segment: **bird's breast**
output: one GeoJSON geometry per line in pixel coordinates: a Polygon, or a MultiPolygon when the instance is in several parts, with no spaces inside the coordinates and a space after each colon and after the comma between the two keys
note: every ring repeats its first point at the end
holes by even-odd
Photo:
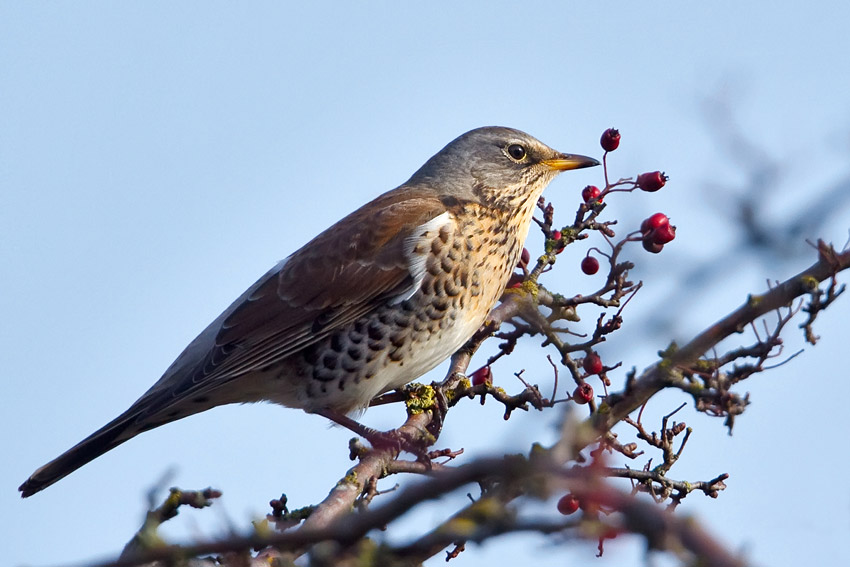
{"type": "Polygon", "coordinates": [[[418,378],[448,358],[468,340],[482,324],[502,293],[520,255],[521,247],[517,226],[505,226],[510,220],[477,207],[442,219],[408,249],[419,269],[412,275],[420,284],[407,298],[390,300],[306,350],[300,358],[298,373],[302,378],[302,406],[308,409],[328,408],[346,413],[366,406],[371,399],[383,392],[398,388],[418,378]]]}

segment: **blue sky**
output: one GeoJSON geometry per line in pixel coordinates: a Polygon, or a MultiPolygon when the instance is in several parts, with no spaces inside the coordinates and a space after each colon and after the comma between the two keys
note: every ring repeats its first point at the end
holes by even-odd
{"type": "MultiPolygon", "coordinates": [[[[0,5],[0,296],[3,375],[0,402],[0,553],[10,565],[45,565],[103,557],[118,551],[142,521],[146,490],[170,469],[169,485],[221,488],[226,496],[212,511],[182,514],[166,532],[170,537],[213,536],[265,513],[264,503],[284,490],[297,506],[319,501],[347,467],[347,434],[301,412],[266,406],[220,408],[140,436],[31,499],[22,502],[14,489],[36,468],[114,417],[145,391],[197,333],[270,266],[352,209],[402,182],[445,143],[473,127],[494,124],[516,127],[563,151],[599,155],[598,136],[608,125],[621,128],[624,143],[612,157],[614,176],[664,168],[672,182],[662,193],[611,199],[609,215],[629,223],[662,209],[679,225],[679,238],[659,257],[636,256],[647,290],[632,315],[635,325],[601,351],[640,368],[674,335],[684,339],[764,287],[765,279],[784,279],[811,263],[796,236],[786,257],[755,258],[739,254],[740,233],[732,223],[724,191],[746,186],[747,176],[716,134],[727,123],[706,110],[719,100],[737,127],[779,171],[762,212],[778,229],[818,192],[848,177],[850,68],[847,7],[840,3],[722,2],[554,3],[471,2],[455,5],[245,2],[5,2],[0,5]],[[717,289],[679,307],[682,323],[650,337],[638,325],[682,284],[682,272],[709,261],[717,289]]],[[[696,480],[730,472],[729,488],[717,501],[691,495],[680,511],[703,518],[727,543],[763,565],[831,564],[850,528],[850,495],[840,474],[849,465],[841,447],[847,386],[842,364],[849,304],[841,300],[817,327],[824,340],[796,360],[745,385],[754,402],[729,439],[719,422],[684,410],[681,417],[697,430],[673,476],[696,480]]],[[[530,414],[503,425],[494,406],[471,405],[451,413],[444,442],[482,451],[518,446],[551,435],[551,419],[530,414]],[[470,438],[469,431],[488,418],[493,430],[470,438]]],[[[464,565],[488,564],[511,553],[536,555],[542,565],[591,560],[592,546],[561,552],[525,536],[464,554],[464,565]]],[[[562,175],[546,193],[571,208],[582,186],[599,180],[599,170],[562,175]]],[[[640,546],[629,540],[610,547],[599,565],[639,563],[640,546]]],[[[841,244],[847,239],[848,209],[839,207],[818,235],[841,244]]],[[[565,261],[551,287],[575,294],[579,273],[565,261]]],[[[399,407],[368,411],[365,422],[383,428],[398,422],[399,407]]],[[[653,408],[659,416],[685,400],[673,395],[653,408]]],[[[532,368],[539,356],[531,343],[520,366],[532,368]]],[[[508,388],[513,366],[502,370],[508,388]]]]}

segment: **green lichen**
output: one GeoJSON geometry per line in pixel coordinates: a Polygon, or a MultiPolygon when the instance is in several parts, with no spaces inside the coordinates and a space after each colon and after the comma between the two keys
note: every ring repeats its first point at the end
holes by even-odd
{"type": "Polygon", "coordinates": [[[811,292],[815,290],[819,287],[819,281],[814,277],[810,275],[805,275],[801,277],[801,283],[805,291],[811,292]]]}
{"type": "Polygon", "coordinates": [[[436,533],[445,533],[450,534],[454,537],[463,538],[470,536],[474,533],[477,526],[476,522],[470,519],[462,517],[458,517],[451,520],[438,528],[436,533]]]}
{"type": "Polygon", "coordinates": [[[536,299],[538,295],[539,291],[539,286],[536,281],[532,281],[531,279],[527,279],[522,283],[521,289],[532,296],[532,297],[536,299]]]}
{"type": "Polygon", "coordinates": [[[351,486],[358,486],[358,477],[357,472],[352,468],[337,484],[338,487],[351,486]]]}
{"type": "Polygon", "coordinates": [[[406,389],[407,398],[405,402],[409,415],[414,415],[422,413],[436,407],[437,403],[435,390],[432,386],[416,383],[411,383],[406,389]]]}

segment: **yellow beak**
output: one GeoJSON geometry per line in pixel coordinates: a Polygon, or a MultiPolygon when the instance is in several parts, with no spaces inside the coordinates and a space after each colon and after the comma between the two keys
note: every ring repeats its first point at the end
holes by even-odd
{"type": "Polygon", "coordinates": [[[591,167],[600,165],[600,162],[593,158],[585,156],[572,154],[560,154],[556,158],[542,160],[542,163],[554,170],[563,171],[591,167]]]}

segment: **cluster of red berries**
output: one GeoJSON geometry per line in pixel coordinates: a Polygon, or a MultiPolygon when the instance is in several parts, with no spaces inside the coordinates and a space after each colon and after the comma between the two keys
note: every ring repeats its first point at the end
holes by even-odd
{"type": "Polygon", "coordinates": [[[660,253],[664,245],[672,241],[675,237],[676,231],[676,227],[670,224],[669,219],[664,213],[655,213],[642,222],[640,229],[644,249],[652,253],[660,253]]]}
{"type": "MultiPolygon", "coordinates": [[[[651,192],[657,191],[663,187],[669,178],[663,172],[657,171],[644,173],[639,175],[636,181],[637,187],[644,191],[651,192]]],[[[619,145],[621,136],[618,130],[613,128],[608,128],[603,133],[600,140],[600,143],[605,152],[610,152],[616,150],[619,145]]],[[[590,185],[585,191],[592,188],[590,185]]],[[[585,198],[586,203],[589,200],[585,198]]]]}
{"type": "MultiPolygon", "coordinates": [[[[599,374],[605,370],[600,356],[596,352],[592,351],[586,355],[582,361],[582,367],[588,375],[599,374]]],[[[583,382],[576,387],[571,396],[574,402],[581,405],[589,403],[593,399],[594,393],[593,388],[588,382],[583,382]]]]}
{"type": "MultiPolygon", "coordinates": [[[[669,219],[661,213],[657,213],[642,222],[641,229],[643,247],[648,251],[654,253],[659,253],[665,245],[675,238],[675,227],[669,224],[669,219]]],[[[653,171],[639,174],[634,185],[642,191],[655,192],[664,187],[669,178],[663,171],[653,171]]],[[[603,133],[600,139],[600,144],[606,153],[616,150],[619,146],[621,137],[619,131],[613,128],[608,128],[603,133]]],[[[598,269],[598,263],[588,256],[582,262],[582,271],[588,275],[596,273],[598,269]]],[[[601,194],[597,187],[587,186],[581,195],[587,204],[601,194]]]]}

